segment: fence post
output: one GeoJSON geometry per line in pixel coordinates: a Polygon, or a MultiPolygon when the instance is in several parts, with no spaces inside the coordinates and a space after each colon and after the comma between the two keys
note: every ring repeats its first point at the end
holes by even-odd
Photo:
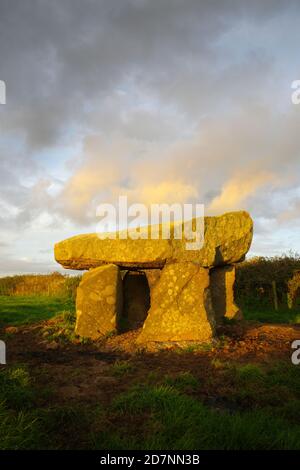
{"type": "Polygon", "coordinates": [[[278,309],[278,298],[276,286],[276,281],[272,281],[273,298],[274,300],[274,307],[277,312],[278,309]]]}

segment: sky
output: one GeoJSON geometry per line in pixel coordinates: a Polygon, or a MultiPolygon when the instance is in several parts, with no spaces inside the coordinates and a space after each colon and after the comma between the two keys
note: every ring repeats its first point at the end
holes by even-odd
{"type": "Polygon", "coordinates": [[[0,275],[30,272],[48,272],[60,269],[53,259],[54,243],[72,235],[95,231],[98,221],[95,208],[101,203],[116,203],[120,195],[127,195],[129,203],[204,203],[206,215],[216,215],[233,210],[248,210],[256,223],[250,256],[276,256],[291,251],[300,253],[300,106],[292,103],[292,81],[300,79],[300,1],[125,0],[0,0],[0,79],[6,83],[6,103],[0,105],[0,275]]]}

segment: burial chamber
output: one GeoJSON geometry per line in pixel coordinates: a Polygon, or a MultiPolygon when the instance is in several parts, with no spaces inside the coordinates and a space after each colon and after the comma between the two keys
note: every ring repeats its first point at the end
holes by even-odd
{"type": "Polygon", "coordinates": [[[185,240],[175,239],[172,231],[170,239],[143,239],[119,238],[117,233],[116,239],[101,239],[95,234],[78,235],[55,244],[55,260],[68,269],[86,270],[77,291],[76,304],[76,331],[78,335],[96,340],[114,331],[119,333],[133,329],[139,329],[137,343],[144,344],[152,342],[209,342],[214,335],[216,324],[223,318],[241,318],[242,313],[234,302],[235,265],[243,260],[250,247],[253,233],[253,222],[248,213],[242,211],[228,213],[221,216],[204,218],[204,243],[201,248],[194,250],[187,250],[185,240]]]}

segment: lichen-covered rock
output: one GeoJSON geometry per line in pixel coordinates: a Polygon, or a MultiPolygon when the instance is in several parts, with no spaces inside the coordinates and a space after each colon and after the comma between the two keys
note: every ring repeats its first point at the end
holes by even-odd
{"type": "Polygon", "coordinates": [[[145,270],[145,275],[146,275],[150,291],[151,292],[155,285],[158,281],[160,278],[161,274],[161,270],[159,269],[149,269],[145,270]]]}
{"type": "Polygon", "coordinates": [[[231,319],[242,319],[242,310],[235,304],[234,297],[235,270],[235,266],[225,266],[223,267],[219,267],[213,268],[210,272],[210,284],[212,304],[216,317],[217,321],[224,317],[231,319]]]}
{"type": "Polygon", "coordinates": [[[115,265],[109,264],[91,270],[84,274],[77,291],[76,304],[76,325],[75,330],[78,335],[95,340],[117,329],[122,309],[122,283],[119,268],[115,265]]]}
{"type": "MultiPolygon", "coordinates": [[[[75,236],[55,244],[55,258],[64,268],[77,269],[88,269],[108,263],[112,263],[125,268],[161,268],[166,264],[176,262],[193,262],[204,267],[220,266],[240,261],[244,258],[251,245],[253,230],[252,219],[246,211],[228,213],[218,217],[205,217],[204,224],[204,244],[202,248],[193,250],[187,250],[186,239],[174,239],[174,230],[171,230],[170,239],[130,239],[119,239],[119,232],[116,239],[100,239],[96,233],[75,236]]],[[[150,238],[151,226],[147,226],[144,230],[150,238]]]]}
{"type": "Polygon", "coordinates": [[[146,319],[141,333],[136,342],[141,344],[149,342],[171,342],[194,341],[207,342],[211,340],[214,330],[214,317],[211,305],[209,286],[209,271],[191,262],[167,264],[162,271],[160,278],[155,284],[151,292],[151,306],[146,319]]]}

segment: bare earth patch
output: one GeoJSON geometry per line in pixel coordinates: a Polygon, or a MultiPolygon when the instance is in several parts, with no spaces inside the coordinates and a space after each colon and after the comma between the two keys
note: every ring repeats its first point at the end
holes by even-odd
{"type": "Polygon", "coordinates": [[[49,387],[52,391],[51,398],[55,403],[62,402],[109,403],[114,395],[124,391],[136,383],[144,383],[149,377],[161,377],[167,374],[174,375],[188,371],[203,382],[213,374],[215,378],[213,385],[201,388],[201,394],[211,398],[216,394],[220,394],[220,389],[213,391],[214,387],[223,387],[217,379],[218,371],[214,364],[253,362],[263,364],[286,360],[290,365],[291,347],[292,340],[300,338],[300,326],[251,324],[245,323],[225,326],[219,329],[217,340],[207,347],[191,345],[160,350],[161,346],[145,351],[136,345],[135,340],[139,333],[138,330],[127,332],[95,343],[77,344],[77,340],[65,343],[46,339],[43,334],[45,326],[53,324],[54,319],[34,325],[6,329],[7,337],[7,361],[10,366],[14,364],[26,364],[34,375],[37,387],[49,387]],[[130,367],[126,366],[130,362],[130,367]]]}

